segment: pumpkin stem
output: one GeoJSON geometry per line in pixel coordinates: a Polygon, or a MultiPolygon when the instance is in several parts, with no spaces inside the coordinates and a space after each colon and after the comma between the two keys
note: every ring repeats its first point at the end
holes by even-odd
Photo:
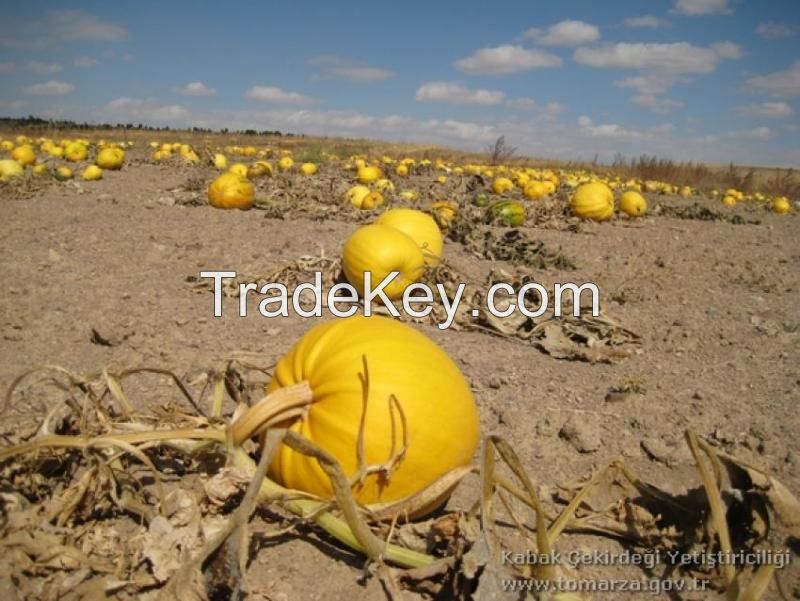
{"type": "Polygon", "coordinates": [[[364,438],[366,426],[366,417],[369,398],[369,391],[370,385],[368,363],[366,356],[362,355],[363,372],[358,374],[362,384],[362,411],[360,419],[356,449],[357,461],[357,471],[351,479],[351,488],[356,488],[362,485],[367,476],[377,473],[382,481],[388,481],[394,471],[402,461],[408,449],[408,432],[406,416],[399,401],[394,394],[389,396],[388,405],[391,421],[391,446],[388,459],[384,464],[374,465],[367,465],[364,448],[364,438]],[[396,447],[397,433],[397,425],[395,415],[395,408],[399,415],[400,429],[402,440],[402,446],[398,451],[396,447]]]}
{"type": "Polygon", "coordinates": [[[230,439],[234,445],[240,445],[246,440],[254,436],[268,427],[302,414],[313,401],[313,395],[308,382],[304,381],[297,384],[276,390],[266,396],[249,408],[233,422],[228,427],[230,439]]]}

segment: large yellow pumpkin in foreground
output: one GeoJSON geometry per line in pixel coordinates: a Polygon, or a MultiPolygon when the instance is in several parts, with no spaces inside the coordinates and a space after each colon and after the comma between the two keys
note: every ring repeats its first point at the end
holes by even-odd
{"type": "Polygon", "coordinates": [[[395,299],[400,298],[407,287],[418,280],[424,271],[424,258],[421,250],[411,238],[399,230],[385,225],[373,224],[361,227],[353,233],[344,245],[342,263],[343,271],[348,280],[360,293],[364,292],[365,284],[364,280],[366,271],[371,273],[371,288],[375,289],[389,274],[395,271],[400,272],[383,290],[388,298],[395,299]]]}
{"type": "Polygon", "coordinates": [[[433,265],[438,264],[442,256],[443,240],[441,231],[433,217],[421,211],[404,208],[397,208],[386,211],[379,216],[375,223],[392,227],[404,233],[414,240],[422,251],[426,264],[433,265]]]}
{"type": "Polygon", "coordinates": [[[571,200],[570,205],[573,214],[580,218],[598,221],[604,221],[609,219],[613,216],[614,208],[614,200],[613,193],[607,185],[601,182],[592,182],[581,185],[577,188],[571,200]]]}
{"type": "Polygon", "coordinates": [[[254,204],[255,190],[253,184],[245,178],[233,172],[226,172],[216,178],[210,185],[208,191],[208,196],[209,202],[214,208],[231,209],[248,209],[254,204]]]}
{"type": "MultiPolygon", "coordinates": [[[[440,347],[412,327],[386,317],[354,316],[317,325],[305,334],[276,367],[269,392],[307,380],[313,393],[313,401],[307,414],[291,424],[290,429],[307,438],[339,460],[348,478],[357,471],[356,450],[362,409],[362,357],[366,358],[369,374],[369,392],[364,431],[364,449],[367,466],[385,464],[404,446],[400,414],[390,401],[393,396],[400,404],[406,422],[407,450],[398,467],[386,478],[380,474],[369,475],[361,487],[354,490],[356,499],[364,504],[395,501],[416,493],[453,469],[469,465],[479,442],[479,422],[475,403],[468,383],[457,366],[440,347]]],[[[329,479],[315,460],[283,446],[277,450],[270,467],[270,476],[285,486],[325,497],[332,495],[329,479]]]]}

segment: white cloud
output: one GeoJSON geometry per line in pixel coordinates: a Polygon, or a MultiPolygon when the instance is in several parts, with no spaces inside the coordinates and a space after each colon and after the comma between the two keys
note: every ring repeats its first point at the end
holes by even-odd
{"type": "Polygon", "coordinates": [[[73,64],[76,67],[86,69],[95,67],[101,64],[99,60],[83,56],[85,57],[78,57],[74,59],[73,64]]]}
{"type": "Polygon", "coordinates": [[[48,17],[53,27],[52,32],[60,39],[66,41],[118,41],[126,39],[128,35],[127,29],[80,10],[65,10],[61,11],[52,11],[48,17]]]}
{"type": "Polygon", "coordinates": [[[736,139],[749,139],[761,141],[768,141],[771,137],[772,131],[767,127],[758,127],[756,128],[736,131],[728,133],[728,137],[736,139]]]}
{"type": "Polygon", "coordinates": [[[785,70],[759,76],[754,76],[747,80],[747,85],[755,91],[764,93],[768,95],[782,97],[800,96],[800,61],[796,61],[792,66],[785,70]]]}
{"type": "Polygon", "coordinates": [[[246,97],[253,100],[279,104],[287,104],[304,105],[314,103],[313,99],[298,93],[285,91],[280,88],[272,86],[254,86],[246,93],[246,97]]]}
{"type": "Polygon", "coordinates": [[[187,96],[193,96],[197,97],[208,96],[212,96],[216,94],[216,89],[206,86],[202,81],[193,81],[177,89],[177,93],[187,96]]]}
{"type": "Polygon", "coordinates": [[[493,105],[502,103],[505,98],[504,92],[482,89],[472,90],[464,87],[460,82],[433,81],[421,85],[416,92],[416,100],[424,102],[438,102],[456,104],[493,105]]]}
{"type": "Polygon", "coordinates": [[[123,27],[95,16],[82,10],[59,10],[48,12],[44,18],[27,22],[9,19],[0,24],[0,46],[16,48],[44,48],[60,42],[87,41],[96,41],[111,42],[125,40],[128,36],[128,31],[123,27]]]}
{"type": "Polygon", "coordinates": [[[624,140],[634,140],[646,137],[645,133],[639,130],[631,129],[615,124],[594,124],[591,118],[585,115],[581,115],[577,122],[581,132],[593,138],[602,138],[624,140]]]}
{"type": "Polygon", "coordinates": [[[552,118],[556,117],[566,110],[566,107],[562,104],[558,102],[551,102],[546,104],[542,113],[545,117],[552,118]]]}
{"type": "Polygon", "coordinates": [[[23,92],[30,95],[45,96],[56,96],[67,95],[74,91],[75,87],[73,84],[65,82],[51,80],[47,82],[33,85],[23,88],[23,92]]]}
{"type": "Polygon", "coordinates": [[[170,105],[162,104],[154,100],[148,100],[124,97],[120,97],[109,102],[105,108],[104,114],[111,118],[123,122],[129,122],[134,121],[152,123],[165,123],[172,124],[185,119],[188,115],[188,111],[180,105],[170,105]]]}
{"type": "Polygon", "coordinates": [[[517,109],[524,110],[531,110],[536,109],[537,105],[536,101],[531,98],[525,97],[521,97],[517,98],[511,99],[506,102],[507,105],[517,109]]]}
{"type": "Polygon", "coordinates": [[[723,59],[737,60],[743,56],[743,51],[741,47],[736,44],[727,41],[725,42],[719,42],[711,44],[710,48],[717,53],[718,56],[723,59]]]}
{"type": "Polygon", "coordinates": [[[535,68],[556,67],[561,65],[562,61],[560,57],[541,50],[524,48],[518,45],[503,45],[498,47],[480,49],[468,58],[458,60],[455,64],[458,69],[469,74],[500,75],[530,70],[535,68]]]}
{"type": "Polygon", "coordinates": [[[650,94],[640,94],[635,96],[631,99],[633,103],[650,109],[656,113],[662,114],[671,112],[676,109],[682,107],[684,103],[677,100],[667,98],[663,98],[650,94]]]}
{"type": "Polygon", "coordinates": [[[27,70],[38,74],[47,75],[61,72],[64,68],[59,64],[50,64],[37,61],[30,61],[24,66],[27,70]]]}
{"type": "MultiPolygon", "coordinates": [[[[578,48],[573,55],[577,62],[593,67],[652,70],[667,74],[699,74],[713,72],[722,57],[714,48],[699,47],[686,42],[674,43],[619,43],[603,46],[578,48]]],[[[726,51],[731,52],[730,48],[726,46],[726,51]]]]}
{"type": "Polygon", "coordinates": [[[646,75],[630,77],[614,82],[618,87],[632,88],[640,94],[647,95],[656,95],[665,93],[677,83],[684,80],[675,76],[659,74],[660,75],[646,75]]]}
{"type": "Polygon", "coordinates": [[[684,15],[691,16],[697,16],[715,14],[730,14],[731,11],[728,5],[728,0],[675,0],[673,12],[684,15]]]}
{"type": "Polygon", "coordinates": [[[759,24],[755,31],[759,36],[765,39],[778,39],[797,35],[800,31],[800,26],[793,24],[787,24],[782,22],[770,21],[766,21],[759,24]]]}
{"type": "Polygon", "coordinates": [[[0,63],[0,75],[7,74],[14,72],[16,68],[16,64],[12,62],[7,62],[3,63],[0,63]]]}
{"type": "Polygon", "coordinates": [[[767,102],[738,107],[738,112],[745,115],[766,118],[776,118],[774,119],[787,118],[793,114],[793,110],[791,106],[785,102],[779,101],[777,102],[767,102]]]}
{"type": "Polygon", "coordinates": [[[534,38],[540,45],[561,46],[577,46],[594,42],[600,39],[600,31],[597,26],[577,20],[565,20],[549,27],[544,31],[537,29],[530,29],[523,35],[528,38],[534,38]]]}
{"type": "Polygon", "coordinates": [[[626,18],[624,21],[624,26],[631,28],[645,28],[656,29],[666,27],[670,24],[668,20],[658,17],[650,15],[626,18]]]}
{"type": "Polygon", "coordinates": [[[342,79],[355,82],[367,82],[382,81],[393,77],[394,73],[386,69],[371,66],[355,61],[335,55],[320,55],[307,61],[308,64],[320,67],[321,72],[314,75],[314,79],[342,79]]]}

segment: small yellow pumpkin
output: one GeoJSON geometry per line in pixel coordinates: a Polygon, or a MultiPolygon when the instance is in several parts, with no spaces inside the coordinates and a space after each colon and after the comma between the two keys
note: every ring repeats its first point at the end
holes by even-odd
{"type": "Polygon", "coordinates": [[[21,176],[24,174],[24,169],[22,165],[15,160],[9,159],[0,160],[0,181],[7,181],[13,178],[21,176]]]}
{"type": "Polygon", "coordinates": [[[429,215],[417,210],[405,208],[395,208],[382,213],[374,223],[390,226],[401,231],[414,240],[422,251],[426,264],[435,265],[441,261],[443,242],[441,230],[433,218],[429,215]]]}
{"type": "Polygon", "coordinates": [[[64,149],[64,158],[72,162],[78,162],[86,160],[88,156],[88,150],[87,146],[80,142],[70,142],[64,149]]]}
{"type": "Polygon", "coordinates": [[[373,289],[391,273],[395,271],[400,273],[384,289],[386,296],[392,299],[400,298],[407,287],[419,279],[424,271],[424,260],[422,252],[413,239],[401,231],[386,225],[373,224],[358,228],[345,243],[343,251],[342,265],[344,273],[348,280],[360,293],[364,292],[366,271],[371,274],[371,285],[373,289]]]}
{"type": "Polygon", "coordinates": [[[253,205],[255,196],[255,190],[253,184],[248,180],[235,173],[229,171],[218,176],[210,185],[208,191],[208,197],[210,205],[216,208],[229,209],[248,209],[253,205]]]}
{"type": "Polygon", "coordinates": [[[357,178],[359,183],[365,185],[375,182],[383,178],[383,174],[380,168],[376,166],[363,166],[358,169],[357,178]]]}
{"type": "MultiPolygon", "coordinates": [[[[478,414],[469,385],[458,367],[440,347],[412,327],[386,317],[353,316],[320,324],[309,330],[278,363],[268,391],[307,381],[312,391],[313,401],[308,411],[287,426],[336,457],[348,477],[355,476],[359,427],[363,410],[361,374],[363,370],[362,357],[366,359],[369,375],[368,399],[364,427],[364,452],[367,465],[385,465],[404,444],[400,415],[390,399],[394,397],[401,407],[405,418],[407,449],[398,466],[388,475],[377,473],[369,475],[361,486],[354,489],[356,500],[364,504],[396,501],[418,492],[452,470],[470,464],[480,438],[478,414]]],[[[284,486],[328,498],[332,496],[331,482],[315,460],[284,446],[278,447],[270,466],[270,476],[284,486]]]]}
{"type": "Polygon", "coordinates": [[[89,165],[84,171],[82,175],[83,180],[88,181],[96,181],[102,179],[103,175],[103,170],[99,167],[95,165],[89,165]]]}
{"type": "Polygon", "coordinates": [[[447,230],[456,218],[458,211],[458,205],[453,202],[445,200],[439,200],[431,204],[431,211],[437,223],[443,230],[447,230]]]}
{"type": "Polygon", "coordinates": [[[552,183],[533,180],[528,183],[524,186],[523,193],[526,198],[530,200],[538,200],[550,194],[550,187],[554,187],[552,183]]]}
{"type": "Polygon", "coordinates": [[[103,169],[110,170],[117,170],[121,168],[125,159],[125,153],[121,148],[115,147],[106,147],[99,152],[96,159],[96,164],[103,169]]]}
{"type": "Polygon", "coordinates": [[[16,161],[23,166],[33,165],[36,161],[36,153],[32,146],[28,144],[24,144],[13,149],[10,156],[16,161]]]}
{"type": "Polygon", "coordinates": [[[354,185],[345,194],[345,199],[353,206],[357,208],[362,208],[362,200],[370,193],[370,189],[366,186],[362,185],[354,185]]]}
{"type": "Polygon", "coordinates": [[[621,195],[619,208],[623,212],[632,217],[643,216],[647,211],[647,204],[646,200],[639,192],[632,190],[628,190],[621,195]]]}
{"type": "Polygon", "coordinates": [[[63,166],[58,166],[55,171],[55,178],[59,181],[65,181],[73,179],[74,175],[73,171],[69,167],[63,166]]]}
{"type": "Polygon", "coordinates": [[[590,182],[579,186],[576,190],[572,198],[570,205],[573,214],[583,219],[599,221],[604,221],[609,219],[613,216],[614,208],[614,200],[613,193],[607,185],[601,182],[590,182]]]}
{"type": "Polygon", "coordinates": [[[504,177],[499,177],[493,180],[492,189],[495,194],[501,195],[513,190],[515,186],[513,181],[511,179],[504,177]]]}
{"type": "Polygon", "coordinates": [[[788,214],[791,210],[791,204],[788,198],[784,197],[777,197],[773,202],[772,208],[775,213],[780,214],[788,214]]]}

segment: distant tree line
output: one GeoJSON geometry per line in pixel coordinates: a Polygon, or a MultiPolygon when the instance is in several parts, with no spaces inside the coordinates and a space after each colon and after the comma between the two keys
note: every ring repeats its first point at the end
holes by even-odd
{"type": "Polygon", "coordinates": [[[215,130],[208,128],[195,127],[187,128],[172,128],[168,126],[158,127],[144,124],[122,123],[113,124],[107,123],[99,123],[77,122],[70,120],[63,120],[45,119],[31,115],[24,117],[16,118],[0,117],[0,128],[7,129],[22,129],[26,130],[37,129],[99,130],[113,131],[118,130],[134,130],[158,132],[187,132],[209,134],[215,133],[244,135],[249,136],[263,136],[294,137],[298,135],[291,133],[285,133],[275,130],[258,130],[254,129],[238,130],[230,130],[226,128],[215,130]]]}

